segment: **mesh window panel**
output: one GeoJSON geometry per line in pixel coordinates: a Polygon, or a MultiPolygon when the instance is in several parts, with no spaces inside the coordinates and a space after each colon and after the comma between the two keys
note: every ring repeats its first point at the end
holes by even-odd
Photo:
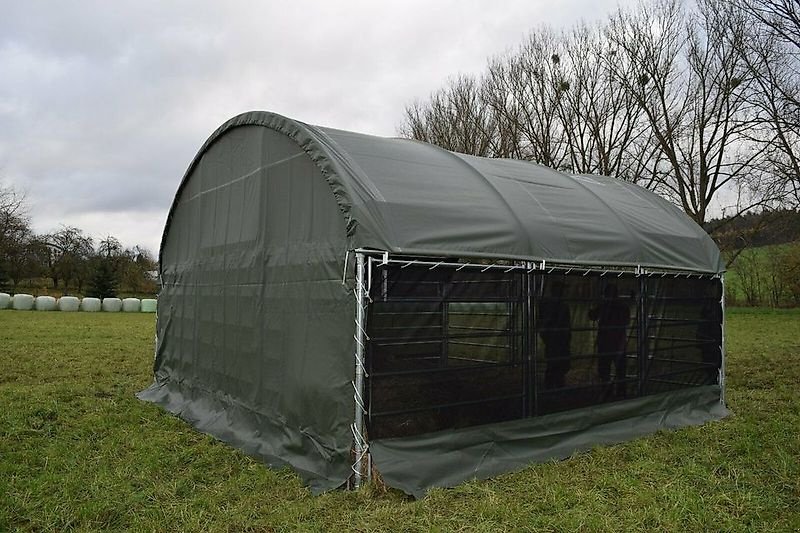
{"type": "Polygon", "coordinates": [[[721,283],[717,279],[593,272],[551,273],[412,264],[404,267],[394,264],[373,266],[367,327],[367,379],[368,429],[372,438],[397,437],[547,414],[683,388],[717,383],[721,357],[721,283]]]}
{"type": "Polygon", "coordinates": [[[639,382],[638,349],[638,305],[639,281],[634,275],[602,276],[598,274],[583,275],[537,275],[534,282],[536,306],[535,351],[534,376],[535,398],[534,414],[546,414],[637,396],[639,382]]]}
{"type": "Polygon", "coordinates": [[[646,378],[644,384],[644,393],[651,394],[683,388],[717,383],[721,359],[721,283],[715,279],[688,279],[678,278],[649,279],[647,283],[647,309],[646,378]]]}
{"type": "Polygon", "coordinates": [[[375,438],[406,436],[449,428],[456,428],[523,417],[524,381],[522,302],[522,274],[441,267],[389,265],[374,267],[370,296],[372,300],[367,320],[368,345],[367,356],[368,420],[370,437],[375,438]]]}
{"type": "Polygon", "coordinates": [[[443,319],[441,304],[437,302],[391,301],[376,301],[370,308],[368,320],[368,334],[370,338],[371,360],[375,372],[410,370],[417,368],[436,368],[439,364],[442,342],[441,338],[443,319]]]}

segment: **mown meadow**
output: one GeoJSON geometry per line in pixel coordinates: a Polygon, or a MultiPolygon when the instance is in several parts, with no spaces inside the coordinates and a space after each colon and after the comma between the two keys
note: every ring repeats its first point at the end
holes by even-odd
{"type": "Polygon", "coordinates": [[[589,530],[650,531],[800,531],[800,309],[731,309],[728,316],[728,402],[733,415],[718,423],[657,434],[625,444],[598,448],[565,461],[536,465],[486,481],[473,481],[452,489],[436,489],[420,500],[374,486],[356,492],[336,491],[314,498],[291,472],[269,470],[259,462],[197,432],[178,419],[133,396],[151,382],[155,316],[147,314],[59,313],[0,311],[0,531],[93,530],[182,531],[472,531],[524,530],[537,531],[589,530]]]}

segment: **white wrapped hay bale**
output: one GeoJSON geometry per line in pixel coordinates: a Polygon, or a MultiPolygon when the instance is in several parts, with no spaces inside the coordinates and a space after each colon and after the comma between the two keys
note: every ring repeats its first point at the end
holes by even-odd
{"type": "Polygon", "coordinates": [[[102,298],[102,310],[105,312],[120,312],[122,308],[122,300],[118,298],[102,298]]]}
{"type": "Polygon", "coordinates": [[[38,311],[53,311],[57,310],[57,303],[55,298],[51,296],[38,296],[35,300],[35,309],[38,311]]]}
{"type": "Polygon", "coordinates": [[[157,299],[141,299],[141,312],[146,313],[152,313],[156,312],[157,308],[157,299]]]}
{"type": "Polygon", "coordinates": [[[79,310],[80,306],[80,301],[77,297],[69,296],[63,296],[58,299],[57,305],[59,310],[63,312],[75,312],[79,310]]]}
{"type": "Polygon", "coordinates": [[[126,298],[122,300],[122,312],[140,312],[141,301],[137,298],[126,298]]]}
{"type": "Polygon", "coordinates": [[[15,294],[12,301],[12,305],[13,309],[18,310],[32,310],[35,304],[35,300],[33,296],[28,294],[15,294]]]}
{"type": "Polygon", "coordinates": [[[0,310],[9,308],[11,305],[12,297],[7,293],[0,293],[0,310]]]}
{"type": "Polygon", "coordinates": [[[97,312],[101,311],[101,300],[98,298],[89,297],[82,299],[80,307],[82,311],[89,312],[97,312]]]}

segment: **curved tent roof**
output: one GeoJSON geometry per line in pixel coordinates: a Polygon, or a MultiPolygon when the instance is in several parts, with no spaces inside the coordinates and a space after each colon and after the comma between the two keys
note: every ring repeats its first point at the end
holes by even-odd
{"type": "MultiPolygon", "coordinates": [[[[192,170],[209,147],[228,131],[239,126],[258,125],[283,133],[297,142],[322,171],[347,222],[348,235],[352,248],[371,248],[397,253],[434,256],[489,257],[604,266],[624,265],[714,273],[725,269],[717,247],[704,230],[670,202],[641,187],[608,177],[568,175],[527,161],[483,158],[450,152],[430,144],[406,139],[385,138],[308,125],[273,113],[257,111],[241,114],[222,125],[204,144],[187,171],[176,196],[176,201],[192,170]]],[[[172,206],[165,230],[166,236],[176,203],[172,206]]]]}

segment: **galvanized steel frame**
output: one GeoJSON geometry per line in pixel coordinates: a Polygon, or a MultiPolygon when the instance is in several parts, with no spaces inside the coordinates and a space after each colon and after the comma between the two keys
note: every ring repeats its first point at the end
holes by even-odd
{"type": "Polygon", "coordinates": [[[356,303],[355,308],[355,330],[354,334],[355,346],[355,376],[352,383],[354,391],[354,421],[351,427],[354,441],[353,488],[359,488],[364,478],[370,480],[371,470],[368,441],[364,433],[364,417],[365,413],[364,392],[364,382],[366,374],[365,363],[365,343],[367,339],[366,330],[366,311],[368,294],[367,281],[365,277],[365,259],[364,254],[356,252],[355,257],[356,269],[354,293],[356,303]]]}

